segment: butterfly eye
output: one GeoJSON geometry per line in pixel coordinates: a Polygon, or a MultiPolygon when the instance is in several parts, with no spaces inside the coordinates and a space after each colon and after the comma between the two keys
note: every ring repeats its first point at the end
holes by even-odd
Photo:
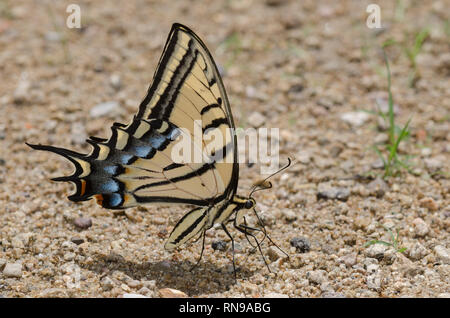
{"type": "Polygon", "coordinates": [[[250,199],[246,201],[245,206],[246,209],[249,209],[253,207],[255,203],[253,199],[250,199]]]}

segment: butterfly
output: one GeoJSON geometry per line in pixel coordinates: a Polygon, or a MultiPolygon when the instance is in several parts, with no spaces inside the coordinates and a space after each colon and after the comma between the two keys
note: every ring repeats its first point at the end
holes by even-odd
{"type": "Polygon", "coordinates": [[[73,182],[76,189],[68,198],[76,202],[95,198],[98,204],[107,209],[121,209],[149,203],[172,203],[192,205],[196,207],[185,214],[174,227],[165,245],[166,250],[171,250],[182,245],[195,237],[203,236],[202,256],[206,231],[218,223],[232,241],[233,267],[236,275],[234,256],[234,241],[226,226],[228,222],[233,222],[234,227],[246,235],[254,236],[251,231],[258,229],[247,225],[246,221],[239,223],[243,211],[253,209],[256,203],[252,196],[255,191],[271,187],[271,183],[263,182],[255,185],[248,196],[237,195],[239,172],[237,145],[234,121],[224,86],[216,64],[202,40],[189,28],[176,22],[172,27],[147,94],[141,103],[137,113],[129,124],[113,123],[110,139],[91,137],[86,141],[93,147],[88,155],[62,148],[46,145],[27,144],[33,149],[53,152],[66,158],[74,165],[73,175],[51,179],[55,181],[73,182]],[[191,138],[193,148],[200,149],[201,158],[199,162],[175,162],[172,158],[178,136],[191,138]],[[219,133],[221,143],[219,149],[204,141],[196,142],[193,134],[196,129],[204,134],[219,133]]]}

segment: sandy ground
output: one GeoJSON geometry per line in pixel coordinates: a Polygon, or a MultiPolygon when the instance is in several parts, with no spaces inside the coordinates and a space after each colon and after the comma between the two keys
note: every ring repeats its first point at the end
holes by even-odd
{"type": "MultiPolygon", "coordinates": [[[[132,294],[154,297],[171,295],[170,287],[193,297],[450,297],[449,111],[450,107],[450,28],[447,1],[377,1],[381,8],[382,29],[368,29],[366,7],[371,1],[329,1],[247,0],[243,1],[165,1],[77,1],[82,12],[81,30],[66,28],[66,6],[74,1],[0,1],[0,266],[0,297],[117,297],[132,294]],[[296,158],[295,166],[273,179],[275,189],[254,194],[270,237],[290,255],[289,259],[265,242],[262,246],[273,273],[269,273],[259,253],[254,253],[244,237],[235,232],[238,281],[233,280],[230,242],[221,229],[210,229],[202,262],[192,271],[188,271],[200,253],[200,241],[171,254],[162,248],[169,232],[188,207],[145,206],[114,214],[90,201],[78,204],[66,200],[72,186],[48,180],[71,172],[70,165],[55,155],[31,151],[23,142],[50,144],[88,152],[87,135],[108,137],[113,121],[128,123],[144,96],[173,21],[188,25],[204,39],[224,73],[224,79],[237,125],[248,128],[258,117],[266,127],[280,127],[280,156],[296,158]],[[381,46],[389,38],[400,43],[386,48],[392,71],[392,84],[397,122],[402,125],[411,117],[410,136],[400,147],[400,155],[409,157],[410,173],[404,170],[396,177],[380,178],[384,171],[372,145],[386,141],[385,125],[375,116],[361,111],[387,105],[387,81],[381,46]],[[416,59],[420,77],[410,86],[411,65],[404,48],[413,46],[415,35],[428,26],[429,33],[416,59]],[[386,228],[398,234],[398,249],[380,244],[364,247],[370,240],[392,241],[386,228]],[[102,115],[91,110],[104,102],[113,102],[111,110],[102,115]],[[213,250],[212,242],[227,241],[226,251],[213,250]],[[290,242],[296,238],[304,248],[296,249],[290,242]]],[[[253,181],[259,178],[259,166],[241,166],[239,193],[246,194],[253,181]]]]}

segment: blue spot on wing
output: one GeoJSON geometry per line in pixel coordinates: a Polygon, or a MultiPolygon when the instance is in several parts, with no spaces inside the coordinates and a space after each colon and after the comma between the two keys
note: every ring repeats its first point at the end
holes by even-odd
{"type": "Polygon", "coordinates": [[[106,193],[110,193],[119,191],[119,184],[114,180],[108,180],[108,181],[102,184],[101,185],[101,192],[106,193]]]}
{"type": "Polygon", "coordinates": [[[112,193],[109,198],[109,203],[111,207],[115,207],[120,205],[122,201],[122,198],[120,194],[116,193],[112,193]]]}
{"type": "Polygon", "coordinates": [[[124,164],[128,164],[128,163],[130,160],[131,159],[134,157],[132,154],[123,154],[121,157],[121,163],[124,164]]]}
{"type": "Polygon", "coordinates": [[[175,128],[171,130],[168,136],[169,139],[171,140],[175,140],[180,134],[180,132],[178,128],[175,128]]]}
{"type": "Polygon", "coordinates": [[[152,147],[150,146],[137,146],[135,149],[135,154],[139,157],[143,158],[147,156],[150,152],[152,149],[152,147]]]}
{"type": "Polygon", "coordinates": [[[152,135],[149,140],[149,141],[152,146],[153,147],[158,149],[166,140],[166,137],[162,135],[152,135]]]}
{"type": "Polygon", "coordinates": [[[116,166],[105,166],[104,169],[105,172],[111,175],[115,175],[117,173],[118,167],[116,166]]]}

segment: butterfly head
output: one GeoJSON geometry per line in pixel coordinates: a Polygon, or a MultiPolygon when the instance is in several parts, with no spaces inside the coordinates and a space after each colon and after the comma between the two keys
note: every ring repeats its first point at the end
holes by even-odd
{"type": "Polygon", "coordinates": [[[256,201],[251,197],[249,197],[246,201],[244,205],[245,210],[246,209],[250,209],[254,207],[255,207],[256,203],[256,201]]]}

